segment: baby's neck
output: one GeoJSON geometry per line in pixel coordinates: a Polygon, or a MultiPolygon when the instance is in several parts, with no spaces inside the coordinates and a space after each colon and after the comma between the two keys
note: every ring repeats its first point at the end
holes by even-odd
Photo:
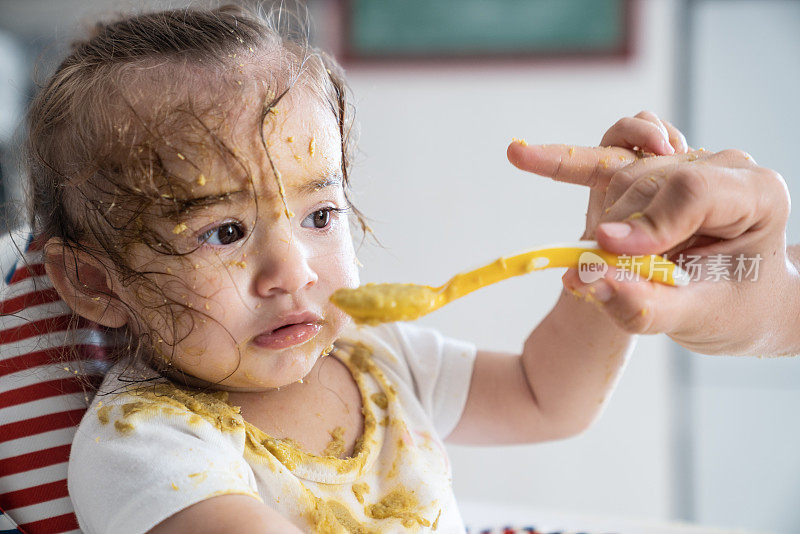
{"type": "Polygon", "coordinates": [[[321,455],[338,429],[343,443],[344,457],[352,454],[356,442],[363,432],[362,395],[350,371],[345,364],[332,355],[319,360],[302,382],[296,382],[274,390],[255,392],[229,392],[228,401],[231,405],[240,406],[243,419],[274,438],[289,438],[300,446],[305,452],[321,455]]]}

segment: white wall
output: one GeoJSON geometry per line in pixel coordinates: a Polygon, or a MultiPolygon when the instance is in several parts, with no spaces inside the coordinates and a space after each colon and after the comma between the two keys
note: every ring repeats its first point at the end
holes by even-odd
{"type": "MultiPolygon", "coordinates": [[[[647,108],[673,118],[673,54],[676,27],[675,2],[656,0],[642,2],[636,26],[636,55],[630,62],[614,62],[470,67],[400,68],[354,68],[348,73],[357,98],[362,130],[362,155],[354,176],[358,205],[376,220],[373,226],[387,248],[365,247],[361,254],[364,281],[404,281],[441,283],[454,273],[501,255],[547,243],[576,239],[581,235],[587,191],[516,171],[504,158],[511,136],[526,138],[530,143],[555,142],[596,145],[605,129],[619,118],[647,108]]],[[[459,499],[504,502],[598,514],[666,518],[671,513],[670,396],[670,345],[663,337],[642,340],[605,415],[588,433],[576,439],[543,445],[505,448],[451,447],[455,489],[459,499]]],[[[546,314],[560,290],[560,272],[546,272],[506,282],[468,297],[420,321],[456,337],[472,340],[483,348],[517,351],[531,328],[546,314]]]]}

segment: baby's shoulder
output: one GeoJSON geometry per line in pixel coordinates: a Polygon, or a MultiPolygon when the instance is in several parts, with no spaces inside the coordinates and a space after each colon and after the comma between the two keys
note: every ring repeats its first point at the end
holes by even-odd
{"type": "Polygon", "coordinates": [[[260,499],[254,474],[244,457],[246,435],[244,422],[237,408],[228,404],[225,392],[208,392],[180,387],[165,379],[128,381],[112,374],[107,377],[81,423],[73,441],[68,468],[68,489],[83,526],[88,525],[87,531],[104,532],[144,532],[163,519],[190,505],[213,496],[231,493],[249,495],[260,499]],[[145,516],[137,515],[141,509],[149,510],[145,516]]]}
{"type": "Polygon", "coordinates": [[[125,438],[130,442],[145,440],[149,444],[163,440],[175,442],[181,439],[187,441],[202,440],[242,450],[244,443],[244,422],[238,407],[230,405],[227,401],[227,393],[219,391],[204,391],[178,386],[160,375],[141,373],[131,376],[129,369],[116,365],[109,371],[81,422],[73,447],[81,448],[81,443],[90,440],[98,444],[101,440],[112,441],[125,438]]]}

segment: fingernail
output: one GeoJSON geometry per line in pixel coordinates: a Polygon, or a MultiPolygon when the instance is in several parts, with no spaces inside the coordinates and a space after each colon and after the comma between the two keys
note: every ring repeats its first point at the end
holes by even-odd
{"type": "Polygon", "coordinates": [[[625,223],[615,222],[608,223],[603,223],[598,226],[610,237],[616,239],[620,239],[624,238],[630,234],[632,229],[630,225],[625,223]]]}

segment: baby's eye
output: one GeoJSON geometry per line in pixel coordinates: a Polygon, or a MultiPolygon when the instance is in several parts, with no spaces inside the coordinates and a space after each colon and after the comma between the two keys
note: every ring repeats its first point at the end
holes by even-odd
{"type": "Polygon", "coordinates": [[[331,211],[339,211],[335,208],[331,207],[327,207],[316,211],[310,214],[302,221],[301,226],[309,228],[314,227],[312,228],[322,229],[328,226],[331,216],[331,211]]]}
{"type": "Polygon", "coordinates": [[[200,242],[214,246],[229,245],[243,238],[245,233],[242,223],[231,221],[212,228],[203,233],[199,238],[200,242]]]}

